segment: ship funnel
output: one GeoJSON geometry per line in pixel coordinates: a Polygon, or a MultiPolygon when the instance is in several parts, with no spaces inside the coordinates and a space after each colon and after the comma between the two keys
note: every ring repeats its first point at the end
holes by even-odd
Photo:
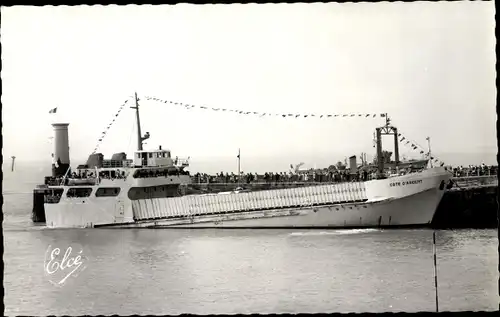
{"type": "Polygon", "coordinates": [[[60,177],[65,175],[70,165],[69,150],[69,146],[68,129],[69,123],[54,123],[52,125],[54,129],[54,148],[52,168],[52,177],[60,177]]]}
{"type": "Polygon", "coordinates": [[[357,159],[355,155],[349,158],[349,162],[350,172],[352,174],[356,174],[357,172],[357,159]]]}

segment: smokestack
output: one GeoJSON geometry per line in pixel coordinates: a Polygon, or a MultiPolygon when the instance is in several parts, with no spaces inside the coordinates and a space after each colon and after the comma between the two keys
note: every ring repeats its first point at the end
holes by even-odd
{"type": "Polygon", "coordinates": [[[54,127],[54,154],[52,166],[52,177],[61,177],[65,175],[70,165],[69,150],[69,146],[68,129],[69,123],[55,123],[51,125],[54,127]]]}
{"type": "Polygon", "coordinates": [[[355,155],[349,158],[350,164],[350,173],[352,174],[356,174],[357,172],[357,159],[355,155]]]}
{"type": "Polygon", "coordinates": [[[381,128],[376,128],[376,137],[377,151],[377,155],[378,171],[379,175],[382,175],[384,172],[384,159],[382,155],[382,145],[381,132],[381,128]]]}
{"type": "Polygon", "coordinates": [[[162,150],[162,146],[160,144],[159,149],[160,150],[162,150]]]}
{"type": "Polygon", "coordinates": [[[398,132],[397,128],[393,128],[394,134],[394,145],[395,163],[396,167],[397,167],[400,161],[399,158],[399,147],[398,132]]]}

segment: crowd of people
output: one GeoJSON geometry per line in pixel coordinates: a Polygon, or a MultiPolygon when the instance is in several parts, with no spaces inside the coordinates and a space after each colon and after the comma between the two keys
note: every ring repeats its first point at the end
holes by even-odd
{"type": "Polygon", "coordinates": [[[280,182],[284,183],[289,182],[295,182],[299,183],[304,182],[341,182],[363,180],[367,180],[372,179],[375,175],[366,171],[361,171],[358,173],[353,175],[348,170],[340,171],[316,170],[304,173],[280,172],[267,172],[263,174],[251,173],[241,173],[241,177],[234,173],[218,173],[215,175],[209,175],[205,173],[196,173],[193,177],[193,183],[244,183],[248,184],[253,183],[276,183],[280,182]]]}
{"type": "Polygon", "coordinates": [[[464,167],[465,166],[451,167],[454,177],[460,177],[483,176],[488,176],[497,175],[498,170],[498,166],[486,165],[484,163],[480,165],[471,165],[464,167]]]}
{"type": "MultiPolygon", "coordinates": [[[[351,174],[349,169],[341,170],[331,170],[325,169],[315,170],[311,170],[298,173],[288,172],[268,172],[263,174],[251,173],[246,173],[242,172],[240,177],[235,173],[226,173],[222,172],[214,175],[210,175],[205,173],[195,173],[192,178],[193,183],[242,183],[246,184],[255,183],[276,183],[280,182],[284,183],[289,182],[293,183],[310,182],[332,182],[365,181],[377,178],[377,173],[376,169],[361,169],[355,174],[351,174]]],[[[481,176],[496,175],[498,170],[498,166],[487,166],[483,164],[482,165],[465,167],[461,166],[457,167],[447,167],[447,169],[453,172],[454,177],[481,176]]],[[[419,170],[410,168],[399,170],[399,175],[416,172],[419,170]]]]}

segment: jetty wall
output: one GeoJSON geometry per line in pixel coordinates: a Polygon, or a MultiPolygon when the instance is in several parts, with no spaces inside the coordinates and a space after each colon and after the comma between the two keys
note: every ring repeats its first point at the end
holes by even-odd
{"type": "Polygon", "coordinates": [[[463,182],[457,181],[458,186],[446,192],[438,208],[431,224],[433,228],[440,229],[459,229],[490,228],[497,228],[498,224],[497,217],[497,213],[498,203],[497,199],[498,195],[498,180],[494,177],[484,178],[472,178],[468,180],[463,180],[463,182]]]}

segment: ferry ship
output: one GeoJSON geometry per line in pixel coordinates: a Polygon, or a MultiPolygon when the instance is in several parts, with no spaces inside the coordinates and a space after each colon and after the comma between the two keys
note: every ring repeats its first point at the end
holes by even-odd
{"type": "MultiPolygon", "coordinates": [[[[136,95],[134,108],[136,112],[138,149],[130,160],[125,153],[118,153],[105,160],[101,154],[91,154],[85,165],[79,165],[73,172],[70,166],[68,132],[68,123],[54,123],[54,162],[52,166],[52,176],[45,177],[45,184],[34,189],[33,222],[44,222],[48,228],[242,228],[369,228],[411,226],[425,226],[430,224],[446,189],[451,187],[451,173],[443,167],[427,167],[417,172],[403,175],[386,175],[384,168],[384,159],[377,159],[377,180],[321,184],[313,184],[304,187],[248,191],[236,191],[212,194],[188,194],[188,188],[191,183],[191,176],[186,169],[189,165],[189,160],[174,158],[168,149],[143,150],[143,142],[149,138],[149,132],[142,136],[139,115],[139,103],[136,95]]],[[[388,119],[386,125],[376,129],[377,157],[382,158],[381,136],[385,134],[395,134],[395,165],[399,164],[397,129],[389,124],[388,119]]]]}

